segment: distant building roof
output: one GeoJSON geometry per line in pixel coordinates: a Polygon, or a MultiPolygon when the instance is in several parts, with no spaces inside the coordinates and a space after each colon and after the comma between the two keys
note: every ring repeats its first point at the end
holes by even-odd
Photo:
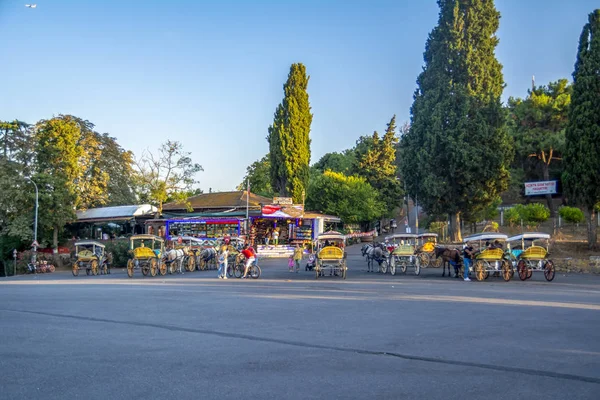
{"type": "Polygon", "coordinates": [[[157,211],[157,208],[148,204],[144,204],[142,205],[131,205],[110,207],[96,208],[79,211],[76,212],[78,222],[104,221],[130,219],[135,217],[150,216],[154,215],[157,211]]]}
{"type": "Polygon", "coordinates": [[[341,222],[340,218],[335,216],[323,214],[315,212],[309,211],[305,211],[303,217],[303,218],[307,219],[311,219],[322,218],[326,221],[331,222],[341,222]]]}
{"type": "MultiPolygon", "coordinates": [[[[191,206],[194,210],[203,209],[219,209],[246,208],[246,191],[232,191],[230,192],[223,192],[205,193],[194,196],[187,199],[191,206]]],[[[260,203],[265,204],[272,204],[272,199],[251,193],[248,200],[248,206],[254,208],[260,207],[260,203]]],[[[163,204],[163,211],[178,210],[187,210],[186,203],[178,202],[163,204]]]]}

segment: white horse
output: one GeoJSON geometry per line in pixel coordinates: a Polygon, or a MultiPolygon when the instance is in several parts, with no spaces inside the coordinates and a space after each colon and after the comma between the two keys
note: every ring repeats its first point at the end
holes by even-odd
{"type": "Polygon", "coordinates": [[[186,252],[187,254],[187,249],[170,249],[165,252],[166,263],[169,268],[170,274],[177,270],[178,273],[183,274],[183,263],[186,252]],[[176,263],[176,270],[171,264],[176,263]]]}
{"type": "Polygon", "coordinates": [[[380,266],[379,271],[381,271],[381,266],[382,262],[387,261],[389,253],[385,245],[381,243],[377,243],[365,248],[364,253],[367,259],[367,264],[368,268],[367,272],[375,272],[374,263],[375,261],[380,266]]]}

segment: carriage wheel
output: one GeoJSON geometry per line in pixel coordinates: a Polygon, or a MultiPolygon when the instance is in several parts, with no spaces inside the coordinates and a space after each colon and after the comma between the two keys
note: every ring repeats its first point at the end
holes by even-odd
{"type": "Polygon", "coordinates": [[[166,275],[167,271],[167,266],[165,262],[163,261],[161,261],[159,265],[159,271],[158,271],[161,276],[162,276],[166,275]]]}
{"type": "Polygon", "coordinates": [[[134,274],[134,261],[131,259],[129,259],[127,263],[127,273],[128,277],[132,278],[134,274]]]}
{"type": "MultiPolygon", "coordinates": [[[[380,265],[380,271],[382,274],[386,274],[388,270],[388,264],[389,264],[387,260],[383,260],[380,265]]],[[[391,269],[391,266],[390,267],[391,269]]]]}
{"type": "Polygon", "coordinates": [[[434,260],[433,265],[436,268],[441,268],[443,265],[443,259],[442,257],[438,257],[434,260]]]}
{"type": "Polygon", "coordinates": [[[158,262],[157,258],[152,258],[150,261],[150,274],[153,278],[154,277],[157,275],[158,269],[158,262]]]}
{"type": "Polygon", "coordinates": [[[527,278],[525,279],[530,279],[532,277],[533,273],[533,269],[528,267],[527,270],[527,278]]]}
{"type": "Polygon", "coordinates": [[[233,267],[229,265],[228,265],[226,273],[229,278],[233,277],[234,273],[234,267],[233,267]]]}
{"type": "Polygon", "coordinates": [[[199,267],[198,265],[200,271],[204,271],[206,268],[206,261],[202,258],[201,258],[199,263],[199,267]]]}
{"type": "Polygon", "coordinates": [[[544,275],[547,281],[550,282],[554,279],[555,275],[555,267],[552,261],[553,260],[547,260],[544,265],[544,275]]]}
{"type": "Polygon", "coordinates": [[[396,271],[395,262],[394,262],[390,264],[390,274],[394,276],[396,273],[396,271]]]}
{"type": "Polygon", "coordinates": [[[485,268],[484,262],[480,260],[476,262],[475,267],[475,272],[476,278],[478,281],[482,281],[486,279],[485,268]]]}
{"type": "Polygon", "coordinates": [[[149,274],[150,270],[149,266],[146,264],[145,264],[141,266],[142,273],[145,277],[146,276],[149,274]]]}
{"type": "Polygon", "coordinates": [[[431,259],[428,253],[420,253],[418,256],[419,261],[420,263],[420,267],[425,268],[426,268],[429,266],[431,259]]]}
{"type": "Polygon", "coordinates": [[[53,265],[49,265],[48,268],[48,272],[53,273],[51,272],[55,272],[55,266],[53,265]]]}
{"type": "Polygon", "coordinates": [[[95,276],[98,275],[98,261],[93,259],[90,265],[91,274],[95,276]]]}
{"type": "Polygon", "coordinates": [[[517,269],[519,277],[521,281],[524,281],[529,278],[526,276],[528,275],[527,268],[527,266],[524,260],[520,260],[517,265],[517,269]]]}
{"type": "Polygon", "coordinates": [[[79,266],[78,262],[76,262],[73,264],[72,271],[73,276],[78,276],[79,272],[79,266]]]}
{"type": "Polygon", "coordinates": [[[507,282],[511,280],[512,276],[512,268],[510,262],[506,260],[503,260],[502,263],[502,275],[503,279],[507,282]]]}
{"type": "Polygon", "coordinates": [[[188,256],[185,261],[186,261],[186,268],[188,272],[193,272],[195,269],[195,261],[194,257],[192,257],[188,256]]]}
{"type": "Polygon", "coordinates": [[[407,269],[407,264],[405,260],[401,260],[400,263],[400,269],[402,273],[406,273],[407,269]]]}

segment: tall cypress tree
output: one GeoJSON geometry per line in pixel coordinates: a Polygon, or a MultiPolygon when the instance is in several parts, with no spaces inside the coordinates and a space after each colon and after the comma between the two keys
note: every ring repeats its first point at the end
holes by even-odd
{"type": "Polygon", "coordinates": [[[499,26],[500,15],[492,0],[437,0],[440,10],[438,24],[429,35],[424,55],[425,65],[417,80],[418,85],[411,110],[411,127],[409,132],[403,136],[401,168],[409,193],[418,196],[419,202],[428,212],[435,215],[450,214],[452,240],[461,241],[460,218],[461,212],[471,213],[490,204],[508,185],[508,166],[512,156],[510,143],[505,127],[504,111],[500,99],[504,85],[501,65],[495,57],[494,51],[498,43],[496,32],[499,26]]]}
{"type": "Polygon", "coordinates": [[[577,58],[573,75],[574,82],[569,117],[569,121],[566,131],[565,155],[564,159],[565,169],[563,180],[570,201],[583,207],[587,210],[588,224],[588,243],[591,249],[596,248],[597,236],[597,224],[595,216],[595,207],[600,200],[600,187],[598,180],[600,173],[600,24],[600,8],[589,14],[588,22],[584,27],[580,38],[577,58]]]}
{"type": "Polygon", "coordinates": [[[267,139],[269,143],[269,159],[271,166],[271,182],[273,190],[280,195],[293,197],[295,203],[300,203],[303,199],[303,193],[308,184],[310,156],[310,132],[312,117],[307,90],[309,78],[306,73],[306,67],[299,62],[291,65],[287,81],[284,85],[284,98],[275,111],[273,124],[269,127],[267,139]]]}

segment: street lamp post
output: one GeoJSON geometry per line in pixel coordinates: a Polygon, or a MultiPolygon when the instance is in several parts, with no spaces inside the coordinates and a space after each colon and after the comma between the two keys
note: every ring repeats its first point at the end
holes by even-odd
{"type": "Polygon", "coordinates": [[[34,185],[36,193],[35,212],[34,230],[33,257],[32,256],[34,265],[35,264],[37,256],[37,240],[38,218],[38,214],[39,194],[37,184],[30,178],[26,178],[34,185]]]}

